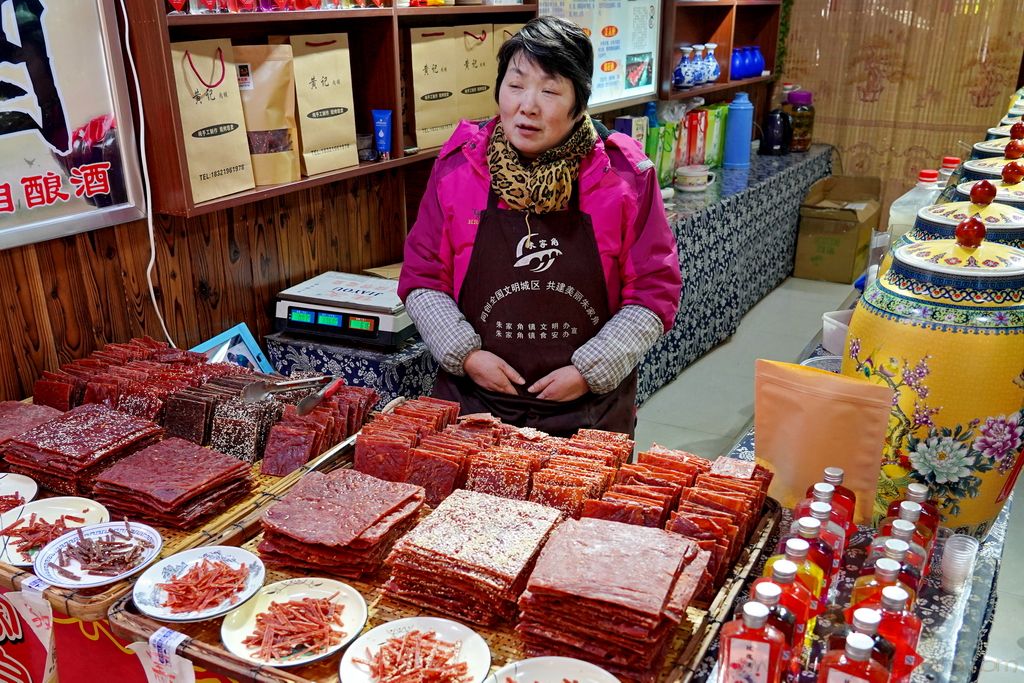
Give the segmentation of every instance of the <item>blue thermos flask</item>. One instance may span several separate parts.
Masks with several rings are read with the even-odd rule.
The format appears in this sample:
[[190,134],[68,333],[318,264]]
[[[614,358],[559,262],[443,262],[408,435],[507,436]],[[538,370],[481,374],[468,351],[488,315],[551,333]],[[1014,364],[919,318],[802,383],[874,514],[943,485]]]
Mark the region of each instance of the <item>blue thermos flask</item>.
[[729,105],[726,124],[724,158],[723,167],[727,169],[746,168],[750,165],[751,148],[754,108],[746,92],[737,92],[734,99]]

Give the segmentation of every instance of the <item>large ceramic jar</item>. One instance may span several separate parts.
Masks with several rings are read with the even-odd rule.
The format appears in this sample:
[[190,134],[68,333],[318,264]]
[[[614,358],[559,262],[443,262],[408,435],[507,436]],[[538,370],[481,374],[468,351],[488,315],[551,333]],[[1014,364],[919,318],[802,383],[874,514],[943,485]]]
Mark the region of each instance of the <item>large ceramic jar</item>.
[[883,450],[875,509],[877,517],[914,482],[927,484],[944,517],[944,525],[983,538],[1001,509],[1024,464],[1024,251],[987,241],[974,249],[950,239],[911,243],[897,249],[892,267],[866,290],[855,311],[844,350],[842,372],[890,387],[894,392],[893,406]]
[[986,140],[993,140],[991,139],[1010,137],[1012,125],[1002,125],[988,129],[986,135]]
[[[1019,209],[1024,209],[1024,183],[1009,184],[1002,180],[994,181],[991,181],[996,188],[995,202],[1001,204]],[[969,181],[957,184],[955,196],[957,201],[965,201],[969,199],[971,191],[977,181]]]
[[1009,159],[1001,156],[982,159],[972,159],[964,162],[962,178],[966,181],[988,179],[994,181],[1000,179],[1003,167],[1015,160]]
[[971,159],[980,159],[998,157],[1003,157],[1006,146],[1012,138],[1006,137],[1001,138],[991,139],[973,144]]
[[993,242],[1024,249],[1024,210],[998,203],[978,204],[966,201],[926,206],[920,209],[912,229],[897,239],[893,245],[893,250],[910,243],[954,238],[957,225],[971,216],[977,216],[984,224],[986,231],[986,239]]

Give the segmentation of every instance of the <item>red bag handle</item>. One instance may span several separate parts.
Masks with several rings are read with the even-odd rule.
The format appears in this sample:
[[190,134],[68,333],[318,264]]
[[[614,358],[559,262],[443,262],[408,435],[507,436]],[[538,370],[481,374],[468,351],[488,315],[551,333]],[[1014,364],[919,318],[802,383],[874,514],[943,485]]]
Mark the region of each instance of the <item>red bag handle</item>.
[[445,35],[444,32],[435,32],[433,33],[425,33],[421,34],[421,37],[442,37]]
[[468,31],[464,31],[464,36],[469,36],[480,42],[484,42],[486,40],[487,34],[486,30],[484,30],[481,35],[478,36]]
[[223,83],[226,75],[226,68],[222,49],[218,47],[215,54],[215,59],[219,59],[222,72],[220,77],[215,83],[207,83],[198,72],[195,66],[190,52],[186,49],[185,55],[191,69],[196,77],[202,85],[209,89],[214,89]]
[[315,42],[305,41],[305,45],[308,47],[318,48],[319,47],[324,47],[335,44],[338,41],[334,40],[328,40],[330,41]]

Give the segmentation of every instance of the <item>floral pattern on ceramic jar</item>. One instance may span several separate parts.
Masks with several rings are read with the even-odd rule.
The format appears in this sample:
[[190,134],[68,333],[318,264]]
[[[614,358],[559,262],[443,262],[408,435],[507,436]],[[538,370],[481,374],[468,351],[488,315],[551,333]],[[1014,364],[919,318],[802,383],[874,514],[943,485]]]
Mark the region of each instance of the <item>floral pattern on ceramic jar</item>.
[[[842,373],[889,386],[893,391],[893,404],[882,454],[875,511],[878,517],[914,482],[927,483],[948,527],[983,538],[1001,509],[1024,464],[1024,251],[988,240],[973,248],[949,239],[912,242],[897,248],[890,269],[866,290],[852,319],[844,355]],[[956,215],[961,208],[945,206]]]

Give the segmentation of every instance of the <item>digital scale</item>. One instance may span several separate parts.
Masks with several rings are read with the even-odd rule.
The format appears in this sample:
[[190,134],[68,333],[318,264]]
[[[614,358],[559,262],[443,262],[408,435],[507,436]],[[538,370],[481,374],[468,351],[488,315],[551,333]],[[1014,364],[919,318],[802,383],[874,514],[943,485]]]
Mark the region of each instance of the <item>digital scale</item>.
[[397,293],[398,281],[388,279],[337,272],[327,272],[282,291],[277,296],[275,321],[277,330],[336,340],[358,342],[378,346],[394,348],[413,335],[416,330]]

